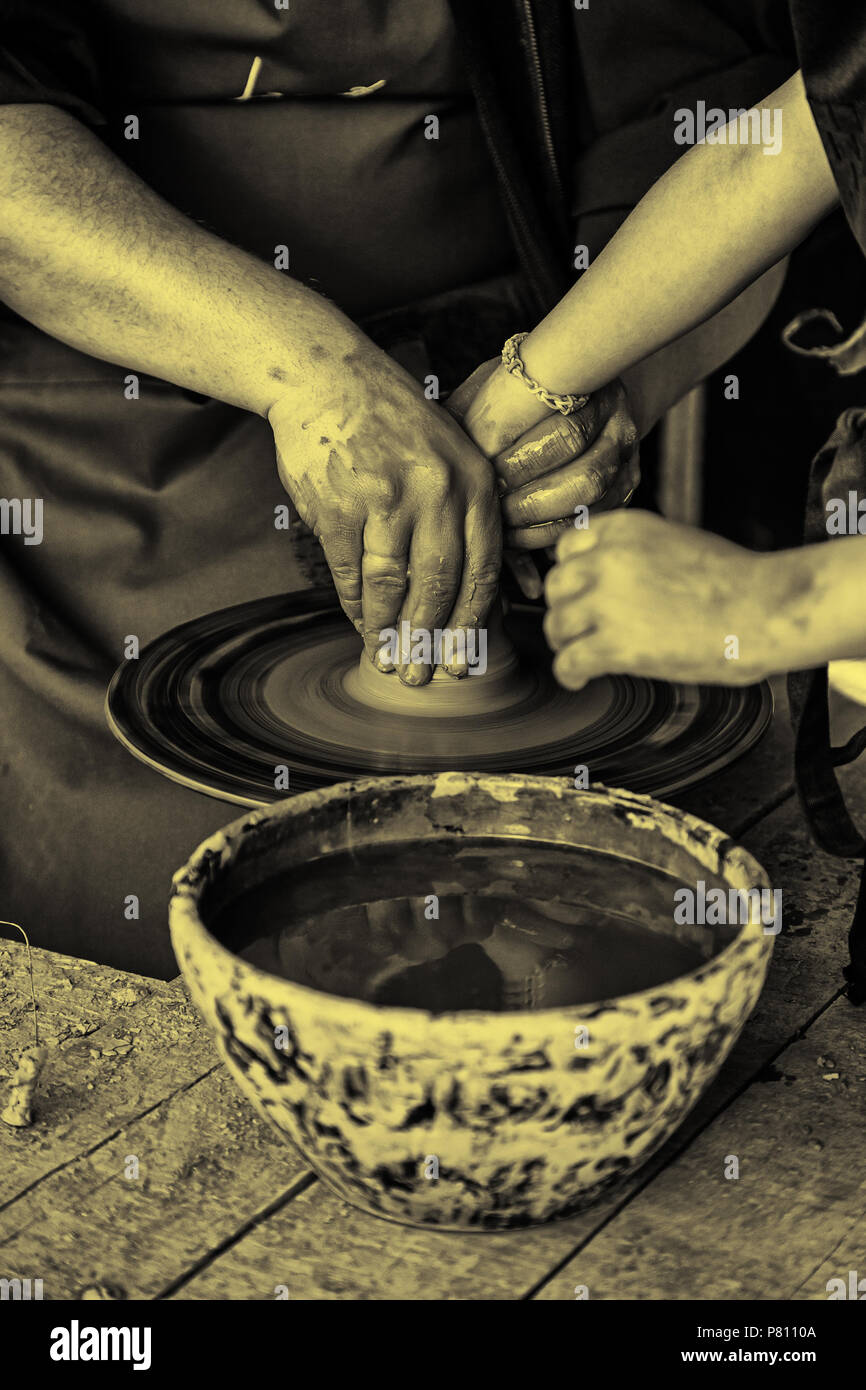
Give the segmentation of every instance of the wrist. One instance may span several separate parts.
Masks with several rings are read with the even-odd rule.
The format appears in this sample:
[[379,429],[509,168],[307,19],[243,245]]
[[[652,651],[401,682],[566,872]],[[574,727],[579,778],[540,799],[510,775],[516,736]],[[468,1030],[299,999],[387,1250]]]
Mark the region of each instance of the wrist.
[[579,369],[570,359],[564,358],[561,348],[557,346],[556,335],[546,330],[543,322],[528,334],[520,346],[520,356],[529,375],[539,382],[550,392],[559,395],[577,395],[590,394],[578,380]]
[[264,359],[266,384],[262,393],[263,408],[256,409],[273,423],[276,416],[283,420],[295,417],[299,425],[329,410],[357,400],[359,389],[370,390],[377,377],[396,365],[355,325],[339,316],[336,321],[323,318],[313,331],[299,337],[288,347],[284,343],[271,350]]
[[507,370],[501,360],[486,384],[485,393],[485,402],[492,411],[499,414],[503,420],[525,419],[532,423],[539,421],[554,413],[554,409],[534,394],[518,376]]
[[808,669],[836,659],[861,659],[866,657],[866,617],[863,606],[863,595],[866,590],[866,538],[848,537],[763,556],[765,563],[764,607],[766,612],[769,646],[780,655],[774,670]]

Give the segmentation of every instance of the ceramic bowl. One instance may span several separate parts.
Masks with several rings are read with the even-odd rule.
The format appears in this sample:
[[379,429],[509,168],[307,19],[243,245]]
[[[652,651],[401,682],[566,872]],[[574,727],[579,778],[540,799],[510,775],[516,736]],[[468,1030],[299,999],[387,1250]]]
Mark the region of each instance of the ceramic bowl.
[[353,845],[438,838],[527,837],[610,854],[612,874],[622,858],[657,867],[685,886],[712,879],[739,891],[770,886],[755,859],[715,828],[642,795],[600,787],[578,792],[556,778],[446,774],[374,778],[311,791],[244,816],[202,844],[175,877],[169,916],[173,945],[190,993],[207,1022],[227,1067],[258,1112],[290,1139],[316,1172],[343,1198],[375,1216],[444,1229],[504,1229],[568,1216],[590,1204],[639,1166],[668,1139],[711,1081],[736,1040],[762,989],[774,940],[754,911],[747,924],[723,932],[711,926],[676,927],[671,916],[670,931],[701,945],[705,957],[697,968],[661,986],[593,1003],[523,1012],[457,1012],[440,1014],[337,997],[264,972],[219,943],[206,925],[220,906],[276,874]]

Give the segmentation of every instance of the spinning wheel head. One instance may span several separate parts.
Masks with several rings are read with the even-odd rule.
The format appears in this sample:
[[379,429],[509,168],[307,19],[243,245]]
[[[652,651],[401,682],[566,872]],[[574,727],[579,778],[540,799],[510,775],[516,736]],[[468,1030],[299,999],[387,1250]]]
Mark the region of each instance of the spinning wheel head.
[[[535,685],[531,671],[521,665],[513,643],[504,625],[500,606],[495,604],[473,654],[476,663],[465,677],[456,679],[439,666],[426,686],[408,688],[392,673],[381,673],[361,652],[357,665],[345,675],[343,686],[348,697],[380,714],[390,713],[415,719],[420,718],[465,720],[495,716],[529,696]],[[406,622],[405,651],[411,652],[409,626]],[[445,660],[450,659],[451,651],[445,648]]]
[[722,767],[754,745],[768,725],[773,705],[768,688],[681,687],[617,676],[596,681],[580,693],[568,693],[555,683],[537,609],[515,608],[507,621],[514,657],[505,645],[492,650],[487,674],[457,680],[440,673],[428,687],[407,690],[396,677],[374,671],[330,591],[312,591],[258,600],[202,617],[166,633],[115,672],[106,702],[112,732],[140,759],[172,779],[231,802],[255,806],[278,800],[286,793],[276,773],[286,767],[290,792],[375,773],[457,771],[538,773],[573,777],[576,765],[587,766],[589,780],[660,794],[672,794]]

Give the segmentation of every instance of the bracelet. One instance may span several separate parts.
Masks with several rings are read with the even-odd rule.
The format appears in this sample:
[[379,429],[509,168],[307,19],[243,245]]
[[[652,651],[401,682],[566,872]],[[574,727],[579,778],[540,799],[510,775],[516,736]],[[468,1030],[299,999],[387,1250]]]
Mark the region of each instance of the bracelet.
[[519,344],[528,336],[528,332],[519,332],[509,338],[502,349],[501,360],[506,371],[517,377],[530,392],[540,399],[549,407],[567,416],[575,413],[586,405],[591,397],[587,395],[559,394],[550,392],[528,374],[519,353]]

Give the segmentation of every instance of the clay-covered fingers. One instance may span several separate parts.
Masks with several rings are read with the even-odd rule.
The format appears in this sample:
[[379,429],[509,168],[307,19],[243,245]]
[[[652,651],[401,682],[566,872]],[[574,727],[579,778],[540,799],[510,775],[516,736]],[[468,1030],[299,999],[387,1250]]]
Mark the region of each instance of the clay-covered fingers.
[[[518,482],[522,469],[531,470],[530,454],[521,460],[523,440],[496,463],[509,469],[512,485],[502,500],[506,544],[516,549],[531,550],[548,546],[569,528],[580,506],[603,512],[623,505],[639,483],[639,439],[624,387],[616,380],[595,394],[584,409],[571,417],[560,417],[564,422],[543,446],[551,467],[524,482]],[[540,430],[528,431],[526,438],[552,428],[547,420]],[[505,463],[510,453],[517,456],[517,462]]]
[[636,445],[633,450],[624,460],[618,475],[599,501],[592,506],[593,515],[598,515],[616,510],[627,505],[641,480],[639,449]]
[[604,421],[600,399],[594,395],[581,410],[570,416],[555,412],[530,428],[511,445],[496,455],[493,461],[495,470],[506,491],[512,492],[569,463],[586,450],[597,437]]
[[520,534],[530,528],[564,520],[573,520],[577,506],[595,507],[604,502],[606,496],[625,481],[621,491],[622,497],[633,486],[637,464],[637,440],[620,428],[606,428],[595,442],[578,458],[546,475],[507,494],[501,501],[507,542],[525,548],[536,548],[541,544],[550,544],[550,538],[526,537],[521,541]]
[[499,509],[492,487],[477,490],[466,507],[465,518],[463,570],[455,604],[447,625],[457,639],[453,659],[443,663],[443,669],[450,675],[458,679],[468,674],[470,655],[479,651],[477,634],[484,626],[498,590],[502,557],[502,541]]
[[360,526],[347,525],[336,522],[320,530],[316,528],[341,606],[346,615],[361,634],[363,630],[362,597],[362,536]]
[[[542,548],[555,551],[556,542],[575,529],[575,514],[568,514],[560,519],[506,531],[506,543],[515,551],[534,551]],[[640,481],[640,469],[637,454],[596,503],[583,502],[587,508],[591,508],[594,515],[610,512],[627,505]],[[574,511],[580,504],[575,502]]]
[[505,531],[505,543],[514,551],[532,551],[554,547],[561,535],[573,528],[574,518],[570,517],[538,525]]
[[[522,556],[528,559],[527,552],[544,548],[550,559],[555,558],[557,542],[575,528],[575,516],[569,515],[558,520],[506,531],[506,539],[510,549],[505,553],[510,556]],[[592,506],[593,516],[627,506],[640,482],[640,469],[637,453],[633,460],[604,494],[600,501]],[[529,597],[535,597],[535,593],[526,588],[517,576],[523,590]],[[537,569],[532,564],[532,573],[537,575]]]
[[408,590],[400,617],[400,624],[406,621],[413,636],[409,656],[417,658],[401,661],[397,667],[398,675],[405,685],[416,686],[426,684],[432,676],[436,658],[435,636],[446,627],[462,577],[464,564],[463,514],[457,498],[444,497],[434,514],[427,513],[413,533],[410,550],[410,564]]
[[368,518],[363,531],[363,554],[361,564],[362,596],[362,634],[367,654],[380,669],[389,671],[395,668],[389,657],[379,655],[383,645],[382,632],[396,628],[407,590],[411,530],[407,521],[375,515]]

